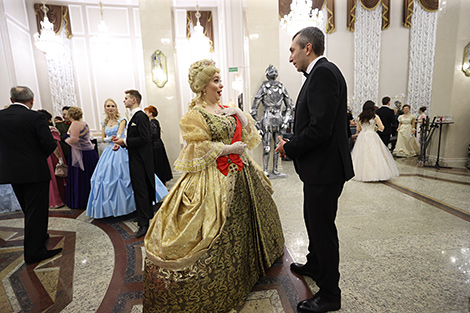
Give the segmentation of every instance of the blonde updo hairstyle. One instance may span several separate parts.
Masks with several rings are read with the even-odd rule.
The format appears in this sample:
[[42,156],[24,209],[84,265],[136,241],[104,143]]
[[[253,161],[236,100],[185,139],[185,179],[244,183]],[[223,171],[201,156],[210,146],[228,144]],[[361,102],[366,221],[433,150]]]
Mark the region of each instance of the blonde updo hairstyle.
[[190,67],[188,76],[188,80],[191,90],[197,95],[191,101],[189,105],[190,108],[194,107],[199,100],[203,100],[203,90],[208,84],[215,73],[220,73],[220,69],[215,66],[215,62],[208,59],[204,59],[199,61],[194,62]]
[[78,107],[73,106],[69,108],[68,112],[68,116],[73,119],[73,120],[78,121],[83,117],[83,113],[81,109]]
[[116,103],[113,99],[109,98],[105,100],[104,105],[104,110],[106,118],[105,117],[104,124],[107,125],[111,117],[107,111],[106,108],[106,104],[107,102],[111,102],[115,105],[116,109],[115,118],[118,119],[120,118],[120,114],[118,110],[118,107]]

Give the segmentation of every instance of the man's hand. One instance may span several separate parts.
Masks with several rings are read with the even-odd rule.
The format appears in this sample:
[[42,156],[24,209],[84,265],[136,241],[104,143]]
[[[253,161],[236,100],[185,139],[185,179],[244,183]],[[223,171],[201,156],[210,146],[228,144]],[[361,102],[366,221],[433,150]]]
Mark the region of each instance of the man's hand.
[[284,144],[289,140],[282,138],[284,137],[278,136],[279,143],[278,144],[275,150],[277,152],[279,152],[282,156],[287,157],[287,156],[284,149]]
[[119,150],[120,146],[121,145],[115,144],[114,145],[112,149],[114,151],[115,151]]

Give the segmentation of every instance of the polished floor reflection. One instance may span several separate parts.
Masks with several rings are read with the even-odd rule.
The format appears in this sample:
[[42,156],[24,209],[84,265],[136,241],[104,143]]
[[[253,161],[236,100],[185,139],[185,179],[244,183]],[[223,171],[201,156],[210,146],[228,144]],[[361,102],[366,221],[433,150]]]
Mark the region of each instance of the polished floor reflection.
[[[347,182],[341,197],[337,221],[340,240],[342,304],[341,312],[469,312],[470,282],[470,171],[427,168],[417,168],[415,159],[397,159],[401,176],[387,182],[375,183]],[[0,275],[2,282],[0,290],[0,312],[142,312],[142,267],[144,256],[142,241],[132,237],[137,228],[132,216],[99,220],[93,220],[85,216],[83,211],[62,208],[51,210],[49,228],[50,232],[49,248],[64,247],[63,253],[39,264],[26,266],[23,261],[22,249],[23,223],[22,212],[0,213]],[[302,185],[294,171],[292,162],[283,162],[281,170],[288,174],[287,178],[274,180],[275,199],[279,209],[286,239],[285,254],[275,263],[268,276],[258,282],[241,312],[296,312],[295,306],[298,301],[312,295],[317,289],[314,282],[291,273],[287,266],[293,261],[304,262],[307,246],[306,234],[302,216]]]

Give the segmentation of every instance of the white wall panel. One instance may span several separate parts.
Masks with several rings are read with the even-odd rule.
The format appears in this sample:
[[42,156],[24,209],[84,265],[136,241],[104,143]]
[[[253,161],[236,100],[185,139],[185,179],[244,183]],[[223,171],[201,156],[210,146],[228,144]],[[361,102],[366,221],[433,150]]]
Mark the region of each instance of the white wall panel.
[[[103,7],[103,18],[106,24],[109,28],[109,35],[119,35],[130,36],[130,26],[128,12],[128,8]],[[98,35],[98,26],[101,20],[100,10],[99,6],[87,6],[86,8],[88,25],[89,35]]]
[[132,11],[133,16],[134,20],[134,31],[136,35],[136,37],[141,37],[141,29],[140,16],[139,9],[135,8]]
[[[125,112],[125,109],[122,103],[124,96],[124,91],[130,89],[138,89],[141,87],[136,83],[135,76],[136,69],[133,60],[133,48],[131,39],[126,38],[120,39],[113,39],[109,46],[108,52],[103,55],[103,51],[99,51],[99,47],[92,45],[91,49],[92,55],[92,67],[93,79],[96,83],[95,94],[95,99],[97,99],[99,111],[103,113],[103,104],[105,99],[112,98],[118,105],[122,117]],[[113,53],[113,51],[119,51],[119,53]],[[101,118],[104,115],[100,114]]]
[[[42,108],[42,107],[39,95],[39,88],[37,80],[36,69],[33,52],[32,42],[29,33],[10,20],[7,20],[7,25],[11,47],[15,73],[17,78],[16,84],[28,86],[35,94],[35,109]],[[47,72],[45,73],[40,73],[40,79],[48,79]]]
[[90,62],[88,58],[88,52],[85,38],[72,37],[72,52],[77,89],[79,104],[85,114],[83,118],[87,123],[92,131],[96,131],[98,126],[96,115],[93,105],[94,101],[92,93],[92,83],[90,79],[91,75],[89,70],[90,66]]
[[5,14],[12,19],[22,26],[27,29],[29,29],[29,25],[26,10],[25,3],[24,1],[14,0],[3,0]]
[[83,16],[82,7],[78,5],[68,5],[70,18],[71,20],[71,26],[73,35],[84,35],[85,33],[85,29],[83,20]]

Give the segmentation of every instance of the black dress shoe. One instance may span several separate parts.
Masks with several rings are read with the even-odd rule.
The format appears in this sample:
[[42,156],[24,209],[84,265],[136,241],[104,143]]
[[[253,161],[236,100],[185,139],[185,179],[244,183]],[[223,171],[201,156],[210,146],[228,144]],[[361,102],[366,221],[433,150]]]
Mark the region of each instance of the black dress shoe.
[[325,300],[324,301],[321,297],[317,295],[312,298],[299,302],[297,306],[297,309],[299,313],[321,313],[340,310],[341,306],[341,305],[340,301],[336,302],[329,302]]
[[316,280],[317,276],[306,264],[295,263],[291,263],[290,266],[291,271],[292,271],[297,274],[310,277],[314,280]]
[[136,238],[139,238],[145,236],[145,234],[146,234],[148,230],[148,226],[140,226],[139,229],[136,234]]
[[62,252],[62,248],[58,248],[60,249],[47,250],[45,254],[39,257],[33,258],[29,260],[30,259],[26,260],[25,258],[25,263],[28,265],[32,264],[37,263],[43,260],[48,259]]

